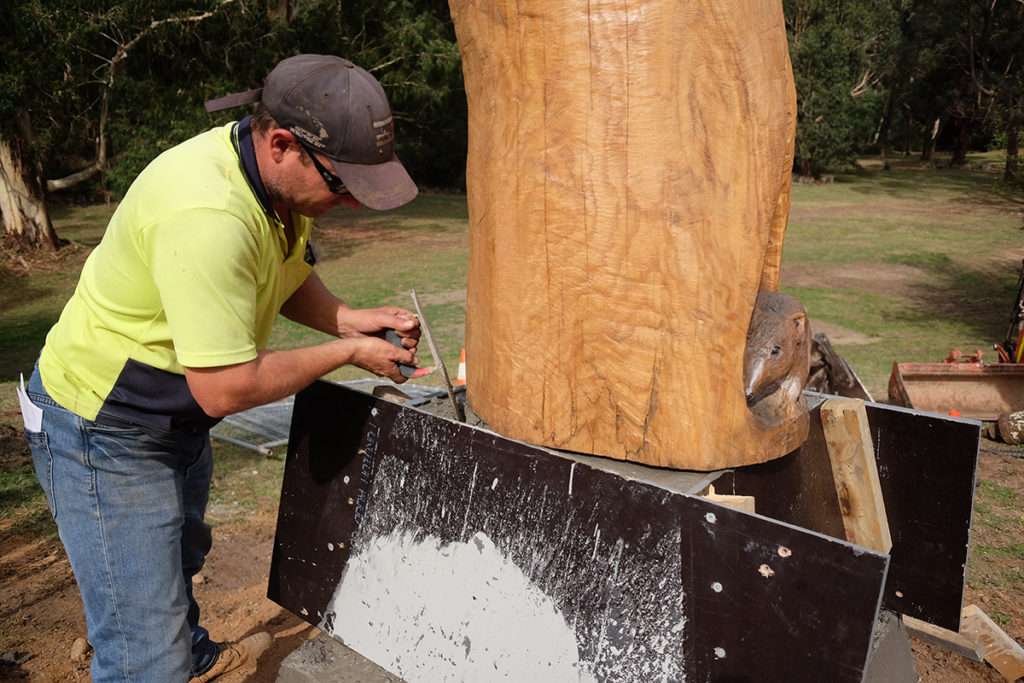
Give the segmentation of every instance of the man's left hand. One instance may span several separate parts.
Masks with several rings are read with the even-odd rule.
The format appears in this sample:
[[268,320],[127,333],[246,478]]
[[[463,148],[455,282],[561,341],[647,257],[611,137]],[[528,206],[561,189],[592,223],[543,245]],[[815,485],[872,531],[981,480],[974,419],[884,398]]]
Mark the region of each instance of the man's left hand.
[[401,339],[403,347],[415,351],[421,334],[420,324],[416,315],[409,311],[396,306],[386,306],[372,309],[350,309],[343,312],[339,317],[340,338],[356,336],[383,336],[388,329],[394,329]]

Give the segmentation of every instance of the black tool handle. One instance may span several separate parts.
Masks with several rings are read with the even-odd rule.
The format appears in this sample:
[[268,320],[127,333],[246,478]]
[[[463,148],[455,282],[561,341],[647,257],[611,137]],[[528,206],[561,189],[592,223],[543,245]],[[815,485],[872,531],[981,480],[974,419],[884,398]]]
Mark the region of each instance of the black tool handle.
[[[399,348],[406,348],[401,344],[401,339],[395,330],[391,329],[388,329],[385,337],[388,342]],[[399,367],[401,375],[406,378],[411,378],[416,370],[416,366],[409,365],[395,362]]]

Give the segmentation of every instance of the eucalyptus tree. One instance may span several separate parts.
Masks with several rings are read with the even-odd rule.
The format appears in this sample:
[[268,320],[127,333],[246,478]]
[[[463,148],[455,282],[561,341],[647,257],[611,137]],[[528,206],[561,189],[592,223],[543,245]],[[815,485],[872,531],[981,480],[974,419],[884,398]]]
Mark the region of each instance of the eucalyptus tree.
[[902,113],[904,147],[908,154],[912,145],[920,145],[922,161],[930,161],[937,142],[943,139],[952,150],[952,165],[963,165],[969,148],[1001,140],[1007,151],[1007,179],[1015,175],[1018,141],[1022,122],[1022,65],[1024,57],[1024,5],[1018,0],[891,0],[897,19],[898,38],[889,57],[890,68],[883,78],[889,93],[886,111],[892,113],[884,123],[895,126],[894,119]]
[[[953,135],[952,165],[963,165],[972,142],[991,139],[993,134],[1004,136],[1012,143],[1021,124],[1021,108],[1024,101],[1021,74],[1024,62],[1024,5],[1018,0],[938,0],[928,9],[933,21],[922,22],[924,30],[913,38],[917,44],[943,44],[947,49],[929,66],[945,76],[943,85],[945,105],[943,115],[948,119]],[[1015,148],[1010,156],[1016,157]]]
[[[235,0],[197,2],[126,2],[115,4],[93,0],[18,0],[3,6],[0,30],[4,43],[0,105],[0,201],[5,239],[27,248],[55,249],[59,244],[46,208],[47,193],[64,190],[99,174],[99,195],[110,198],[106,177],[113,159],[124,157],[145,137],[132,122],[131,112],[152,107],[154,100],[139,98],[137,69],[129,68],[141,52],[151,74],[189,73],[184,49],[196,43],[195,27],[233,6]],[[173,129],[173,115],[158,123],[163,130]],[[165,94],[156,101],[164,105],[173,94]]]
[[783,4],[797,93],[796,169],[801,175],[817,176],[826,170],[840,168],[851,164],[875,131],[884,102],[884,94],[880,82],[893,26],[898,20],[888,0],[784,0]]

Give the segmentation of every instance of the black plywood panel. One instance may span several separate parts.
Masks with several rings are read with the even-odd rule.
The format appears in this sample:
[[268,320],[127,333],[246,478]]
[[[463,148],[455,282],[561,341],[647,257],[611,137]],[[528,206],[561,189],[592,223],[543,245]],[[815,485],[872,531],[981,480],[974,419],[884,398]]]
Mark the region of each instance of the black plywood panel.
[[845,538],[842,517],[821,422],[820,405],[810,409],[810,425],[808,438],[800,448],[785,456],[761,464],[740,468],[733,472],[736,480],[735,493],[755,496],[757,513],[838,538]]
[[347,618],[329,609],[348,562],[380,538],[399,532],[420,539],[437,539],[438,547],[487,539],[542,591],[574,630],[578,656],[596,680],[799,680],[825,673],[830,681],[860,681],[889,558],[806,530],[621,477],[562,456],[321,381],[297,395],[268,592],[270,598],[312,623],[330,630]]
[[[913,616],[951,630],[959,629],[980,431],[979,423],[868,402],[866,409],[892,541],[891,566],[882,604],[886,609]],[[737,469],[715,484],[720,492],[755,496],[760,514],[839,538],[845,537],[820,420],[820,404],[812,407],[810,436],[803,446],[792,454],[767,463]]]
[[690,526],[688,553],[684,552],[684,575],[692,578],[690,603],[697,640],[693,653],[698,659],[694,673],[710,672],[713,681],[860,681],[868,652],[863,626],[874,623],[881,598],[864,579],[868,574],[883,578],[888,557],[877,553],[853,554],[849,544],[714,504],[701,498],[688,498],[685,503],[693,508],[682,516]]
[[959,629],[968,552],[981,423],[877,404],[867,404],[867,413],[893,542],[890,574],[883,597],[883,606],[890,610],[919,618],[954,631]]

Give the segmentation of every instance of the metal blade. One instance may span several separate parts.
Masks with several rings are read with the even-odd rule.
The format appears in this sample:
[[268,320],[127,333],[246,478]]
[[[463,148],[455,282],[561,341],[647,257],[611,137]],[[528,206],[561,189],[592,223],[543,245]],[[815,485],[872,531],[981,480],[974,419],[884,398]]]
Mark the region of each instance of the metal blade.
[[450,379],[444,362],[435,344],[428,324],[415,289],[413,289],[411,294],[420,323],[423,335],[426,339],[429,348],[441,371],[449,398],[455,411],[457,418],[460,422],[466,422],[465,414],[463,409],[456,399]]

